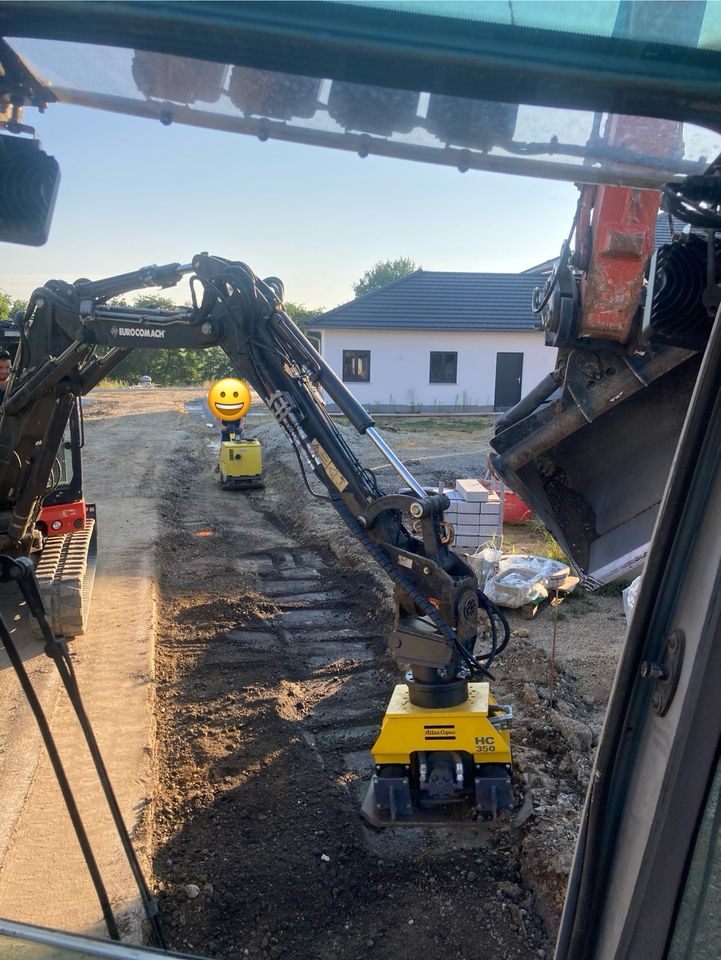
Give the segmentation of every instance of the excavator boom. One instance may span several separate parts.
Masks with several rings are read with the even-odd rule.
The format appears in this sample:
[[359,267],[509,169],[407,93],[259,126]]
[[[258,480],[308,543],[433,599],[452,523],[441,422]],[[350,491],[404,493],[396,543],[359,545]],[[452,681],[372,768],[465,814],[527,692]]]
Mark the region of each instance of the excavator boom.
[[[277,278],[259,279],[246,264],[200,253],[189,263],[152,267],[100,281],[49,282],[33,294],[20,327],[21,343],[0,421],[0,553],[15,555],[30,554],[38,545],[38,519],[60,440],[77,398],[87,393],[136,346],[172,349],[220,346],[236,370],[257,392],[295,448],[303,474],[312,473],[347,526],[394,582],[396,613],[388,646],[398,662],[409,667],[405,685],[398,688],[375,750],[376,770],[366,816],[380,823],[410,820],[418,805],[433,808],[464,799],[491,819],[512,804],[509,708],[496,704],[488,693],[488,667],[509,641],[506,619],[480,591],[472,568],[449,547],[448,527],[443,516],[450,503],[444,494],[428,495],[378,434],[373,420],[283,310],[283,285]],[[354,428],[382,450],[411,493],[384,495],[374,474],[363,466],[326,410],[323,393],[329,395]],[[170,286],[192,272],[193,307],[175,310],[144,310],[109,305],[109,299],[151,284]],[[482,616],[491,629],[491,647],[485,654],[475,651]],[[443,721],[456,732],[435,751],[430,732]]]

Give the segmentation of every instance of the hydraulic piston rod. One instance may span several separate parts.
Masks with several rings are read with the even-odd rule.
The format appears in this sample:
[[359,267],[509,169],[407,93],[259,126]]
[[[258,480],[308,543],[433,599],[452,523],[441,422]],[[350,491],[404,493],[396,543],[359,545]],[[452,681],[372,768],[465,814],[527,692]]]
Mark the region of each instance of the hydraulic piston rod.
[[380,452],[381,452],[388,462],[408,485],[420,498],[424,498],[426,494],[423,488],[394,453],[392,450],[379,435],[374,427],[368,427],[365,432]]

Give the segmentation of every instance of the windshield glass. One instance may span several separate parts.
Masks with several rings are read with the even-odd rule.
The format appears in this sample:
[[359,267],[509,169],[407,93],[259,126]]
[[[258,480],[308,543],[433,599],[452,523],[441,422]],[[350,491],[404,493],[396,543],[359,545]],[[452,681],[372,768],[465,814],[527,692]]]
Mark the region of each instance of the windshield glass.
[[636,117],[619,118],[610,114],[453,97],[420,90],[392,89],[197,60],[144,51],[49,40],[17,39],[11,44],[37,76],[61,102],[158,119],[164,124],[178,123],[249,134],[262,140],[277,139],[352,151],[363,157],[371,154],[455,167],[461,170],[481,169],[565,180],[653,187],[680,176],[701,172],[721,151],[721,135],[691,124]]

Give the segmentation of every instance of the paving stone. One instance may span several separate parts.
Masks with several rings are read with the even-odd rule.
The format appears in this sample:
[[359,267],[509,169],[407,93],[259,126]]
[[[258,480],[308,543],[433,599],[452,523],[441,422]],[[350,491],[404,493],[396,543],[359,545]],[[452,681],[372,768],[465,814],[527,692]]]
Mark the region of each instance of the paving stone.
[[456,480],[456,490],[465,501],[487,501],[489,498],[489,491],[479,480],[470,479],[460,479]]

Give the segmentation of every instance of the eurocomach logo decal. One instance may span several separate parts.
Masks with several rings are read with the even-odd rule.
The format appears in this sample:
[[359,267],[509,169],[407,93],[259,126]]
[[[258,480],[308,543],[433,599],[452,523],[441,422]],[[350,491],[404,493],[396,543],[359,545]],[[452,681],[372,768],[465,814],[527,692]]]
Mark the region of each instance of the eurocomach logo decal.
[[166,331],[164,329],[154,328],[130,327],[121,327],[113,326],[110,331],[112,336],[164,339]]
[[455,729],[455,725],[450,724],[448,725],[437,725],[433,726],[427,725],[424,726],[424,740],[452,740],[456,738]]

